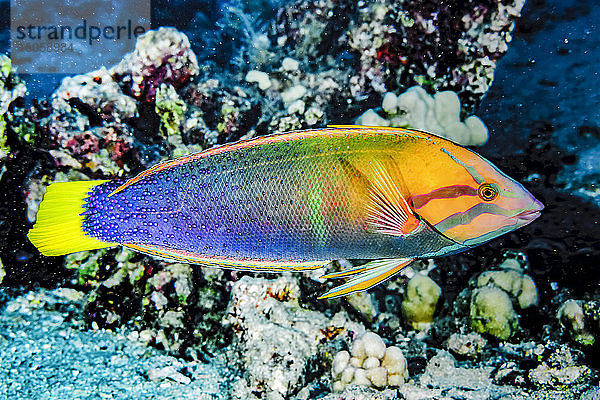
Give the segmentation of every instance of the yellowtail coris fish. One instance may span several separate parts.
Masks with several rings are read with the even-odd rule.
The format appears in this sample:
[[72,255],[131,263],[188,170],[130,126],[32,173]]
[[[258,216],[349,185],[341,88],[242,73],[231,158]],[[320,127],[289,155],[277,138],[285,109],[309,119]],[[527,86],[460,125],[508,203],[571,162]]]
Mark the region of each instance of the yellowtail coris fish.
[[267,272],[315,269],[341,258],[373,260],[364,265],[324,276],[328,278],[350,277],[349,281],[325,293],[322,298],[336,297],[370,288],[393,276],[415,259],[436,257],[460,252],[528,224],[538,217],[543,207],[526,189],[476,153],[432,134],[406,129],[353,126],[335,126],[327,128],[272,135],[225,145],[159,164],[128,180],[53,183],[49,187],[40,206],[36,223],[27,236],[44,255],[59,255],[120,245],[166,260],[215,267]]

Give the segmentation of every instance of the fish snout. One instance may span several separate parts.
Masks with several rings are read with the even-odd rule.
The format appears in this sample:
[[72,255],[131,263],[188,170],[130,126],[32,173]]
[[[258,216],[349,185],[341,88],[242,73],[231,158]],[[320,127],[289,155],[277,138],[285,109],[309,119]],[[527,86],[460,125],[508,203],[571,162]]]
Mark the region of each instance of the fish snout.
[[541,212],[544,208],[543,204],[532,196],[531,197],[531,202],[529,206],[525,210],[514,216],[518,219],[525,224],[527,224],[538,218],[541,214]]

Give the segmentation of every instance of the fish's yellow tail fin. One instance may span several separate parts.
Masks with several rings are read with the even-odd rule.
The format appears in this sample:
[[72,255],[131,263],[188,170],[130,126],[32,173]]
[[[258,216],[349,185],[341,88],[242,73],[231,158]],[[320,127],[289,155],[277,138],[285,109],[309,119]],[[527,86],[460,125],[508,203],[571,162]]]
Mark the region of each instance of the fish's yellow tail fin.
[[85,199],[92,188],[106,182],[106,180],[96,180],[92,181],[66,182],[56,182],[49,185],[38,210],[36,223],[27,235],[29,239],[44,256],[57,256],[87,250],[99,249],[117,245],[117,243],[110,243],[96,239],[86,234],[82,228]]

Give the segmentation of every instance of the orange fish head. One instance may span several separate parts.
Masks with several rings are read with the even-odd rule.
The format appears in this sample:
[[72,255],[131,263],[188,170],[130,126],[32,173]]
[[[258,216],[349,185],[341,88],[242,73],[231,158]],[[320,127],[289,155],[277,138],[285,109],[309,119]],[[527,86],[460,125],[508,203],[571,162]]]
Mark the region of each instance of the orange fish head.
[[475,246],[530,223],[537,218],[544,207],[536,198],[519,183],[503,173],[487,160],[469,150],[456,146],[439,149],[442,153],[435,161],[429,160],[429,169],[417,180],[407,181],[407,189],[411,192],[410,204],[413,211],[440,233],[450,239],[466,246]]

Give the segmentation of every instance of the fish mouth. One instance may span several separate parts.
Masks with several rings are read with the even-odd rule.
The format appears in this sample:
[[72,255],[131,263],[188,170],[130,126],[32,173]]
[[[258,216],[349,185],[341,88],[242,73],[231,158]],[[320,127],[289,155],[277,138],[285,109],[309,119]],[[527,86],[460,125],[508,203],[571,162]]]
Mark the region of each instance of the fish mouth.
[[531,222],[536,219],[541,215],[541,211],[544,209],[544,205],[535,198],[533,206],[523,211],[514,217],[527,223]]
[[540,210],[527,210],[515,215],[515,218],[528,222],[530,222],[538,218],[541,214]]

